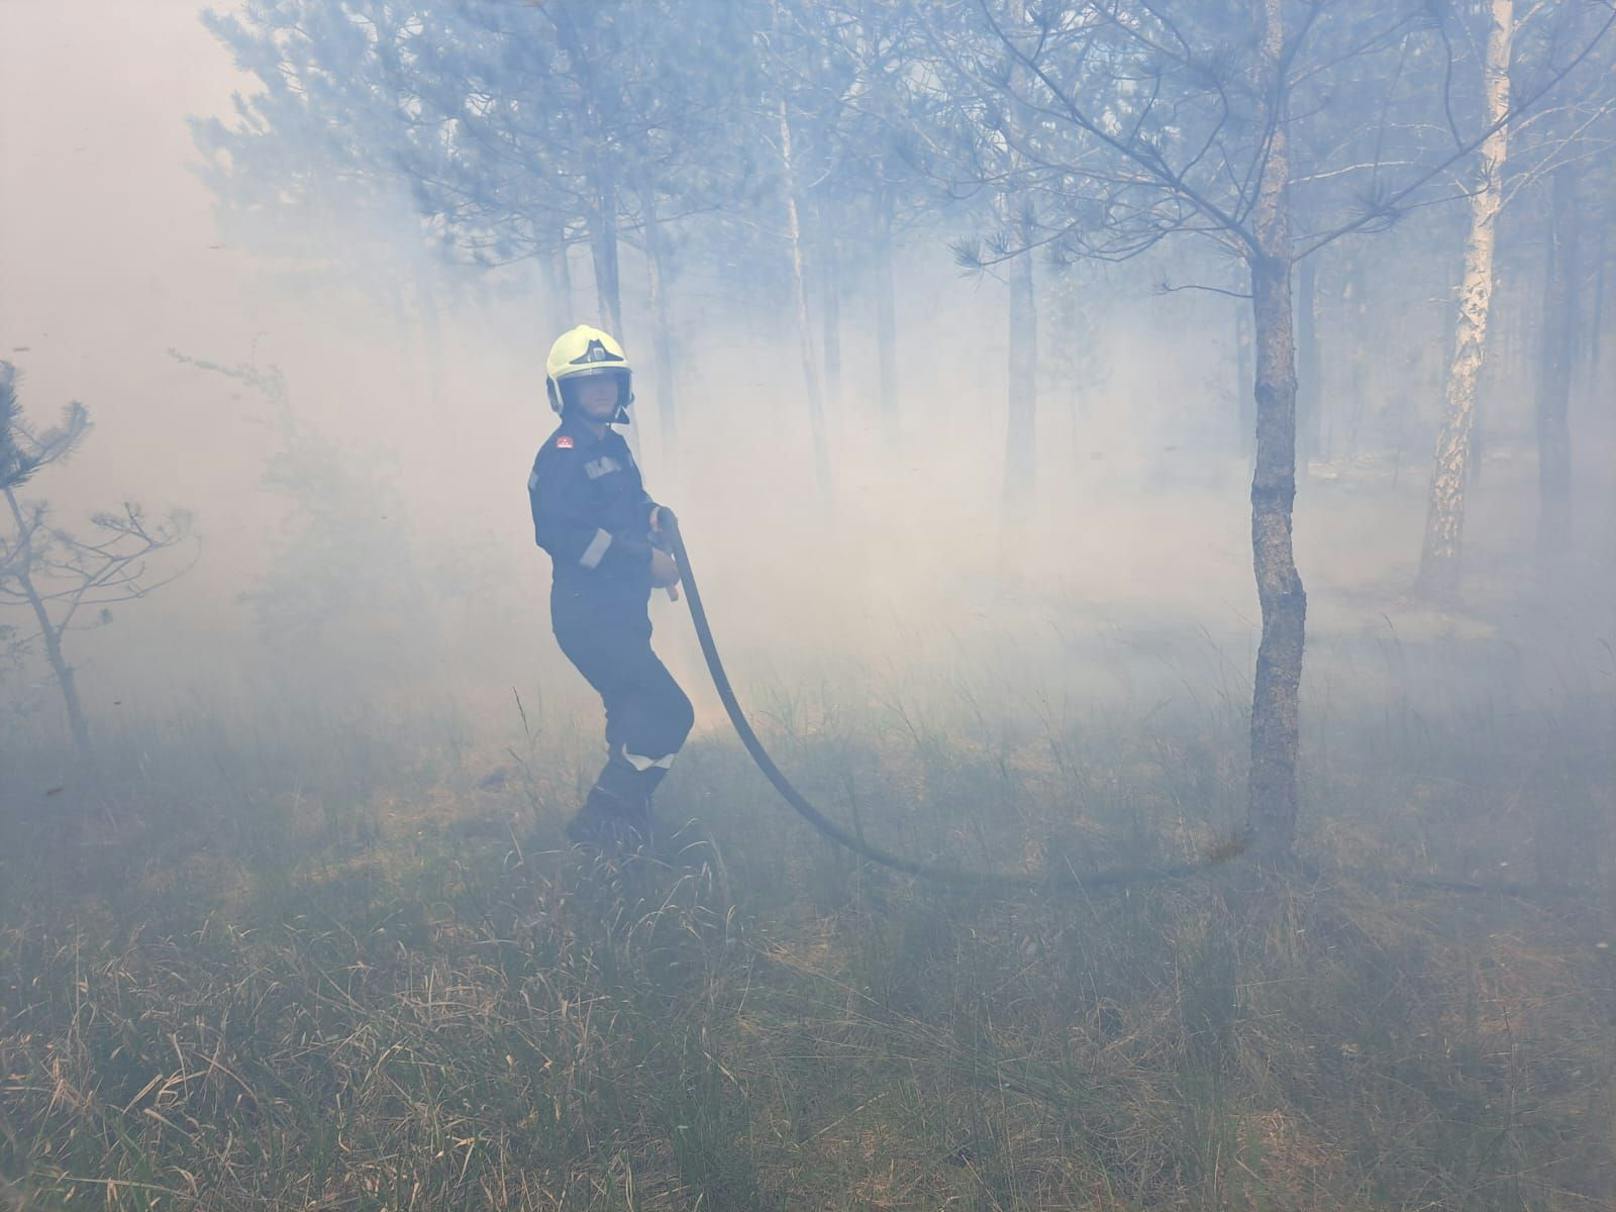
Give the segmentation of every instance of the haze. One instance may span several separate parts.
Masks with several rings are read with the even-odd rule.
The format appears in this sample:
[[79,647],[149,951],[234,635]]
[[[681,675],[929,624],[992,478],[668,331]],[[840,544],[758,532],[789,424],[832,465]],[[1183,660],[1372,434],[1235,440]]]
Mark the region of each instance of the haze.
[[[1611,1194],[1616,624],[1616,431],[1611,284],[1616,117],[1609,4],[1318,5],[1121,5],[1184,34],[1184,58],[1060,57],[1102,5],[977,4],[291,4],[302,22],[268,59],[276,4],[0,0],[0,341],[29,443],[81,401],[91,426],[76,449],[20,482],[0,528],[0,967],[0,1077],[0,1207],[52,1207],[151,1181],[185,1207],[313,1207],[365,1191],[376,1207],[1220,1207],[1594,1207]],[[685,602],[654,594],[655,646],[697,706],[696,730],[658,809],[712,846],[695,865],[605,879],[560,838],[598,760],[601,703],[556,647],[524,481],[556,419],[545,402],[545,351],[575,321],[615,328],[636,368],[632,437],[651,495],[676,510],[729,675],[782,769],[858,838],[947,867],[1041,874],[1195,865],[1194,880],[1076,904],[1051,893],[958,901],[822,843],[746,763],[696,644]],[[179,529],[103,614],[94,596],[52,652],[13,560],[28,502],[76,536],[130,501]],[[230,991],[264,973],[291,990],[313,954],[342,971],[348,1039],[390,1039],[425,1059],[398,1112],[357,1075],[391,1071],[379,1043],[328,1091],[305,1064],[348,1065],[334,1037],[265,1017],[230,1035]],[[134,1025],[70,1056],[78,1101],[47,1092],[88,1018],[65,994],[78,946],[100,957],[94,995]],[[226,1038],[254,1105],[137,1090],[156,1071],[203,1072]],[[1275,119],[1259,30],[1268,11],[1312,32]],[[1462,555],[1432,554],[1444,483],[1463,483]],[[435,1017],[427,968],[488,1010],[475,1024]],[[1098,117],[1074,122],[1028,65],[1044,53]],[[1460,464],[1441,464],[1467,365],[1477,369]],[[1307,608],[1289,650],[1284,570],[1292,545]],[[1509,137],[1491,220],[1485,209],[1489,126]],[[611,1006],[615,1045],[594,1053],[581,1004]],[[578,1129],[558,1144],[523,1116],[544,1102]],[[383,1196],[365,1166],[393,1167],[428,1195]],[[1486,228],[1486,327],[1467,349]],[[252,108],[279,71],[309,98]],[[606,195],[619,298],[599,278]],[[1256,1185],[1210,1162],[1223,1131]],[[1537,1110],[1495,1123],[1503,1082]],[[1501,53],[1517,111],[1492,115]],[[307,1143],[318,1123],[342,1125],[330,1159]],[[1263,312],[1266,264],[1293,298]],[[1387,1007],[1384,1040],[1358,994],[1372,987]],[[410,48],[384,70],[370,38]],[[294,1122],[283,1159],[264,1143]]]

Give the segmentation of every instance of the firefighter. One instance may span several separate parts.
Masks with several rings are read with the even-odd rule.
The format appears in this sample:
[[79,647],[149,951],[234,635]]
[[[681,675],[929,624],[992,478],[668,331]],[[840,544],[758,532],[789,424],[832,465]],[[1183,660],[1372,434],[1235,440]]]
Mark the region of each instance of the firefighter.
[[625,439],[611,426],[628,423],[633,371],[620,344],[605,331],[581,324],[562,334],[551,347],[546,364],[548,400],[561,422],[537,453],[528,485],[536,541],[552,558],[551,626],[563,652],[604,700],[608,759],[566,833],[573,843],[602,849],[640,845],[650,839],[652,796],[694,723],[690,701],[652,649],[648,602],[652,587],[665,587],[676,597],[679,572],[660,535],[660,507],[649,497]]

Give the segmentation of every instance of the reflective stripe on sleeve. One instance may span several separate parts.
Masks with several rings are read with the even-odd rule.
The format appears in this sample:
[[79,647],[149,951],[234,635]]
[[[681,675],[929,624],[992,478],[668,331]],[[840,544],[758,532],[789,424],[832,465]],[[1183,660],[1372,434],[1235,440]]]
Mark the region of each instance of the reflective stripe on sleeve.
[[579,564],[586,569],[593,570],[598,566],[609,548],[613,540],[612,535],[603,529],[597,529],[593,538],[580,557]]

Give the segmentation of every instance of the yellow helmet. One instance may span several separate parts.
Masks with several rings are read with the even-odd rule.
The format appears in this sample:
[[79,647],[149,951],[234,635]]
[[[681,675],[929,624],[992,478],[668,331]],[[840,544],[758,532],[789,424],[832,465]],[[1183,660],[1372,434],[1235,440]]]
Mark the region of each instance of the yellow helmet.
[[563,383],[591,376],[610,375],[618,379],[619,389],[617,424],[629,420],[625,409],[633,402],[631,365],[618,341],[603,330],[580,324],[562,334],[553,344],[546,359],[547,393],[550,405],[557,414],[562,413],[568,401],[563,391]]

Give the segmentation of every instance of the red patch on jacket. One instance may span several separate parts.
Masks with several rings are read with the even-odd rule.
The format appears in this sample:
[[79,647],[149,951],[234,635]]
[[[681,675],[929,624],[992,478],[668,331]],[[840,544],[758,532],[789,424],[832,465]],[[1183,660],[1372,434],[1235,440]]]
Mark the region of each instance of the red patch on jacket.
[[567,435],[562,435],[557,438],[555,444],[556,448],[561,449],[572,449],[574,446],[574,441],[572,437]]

